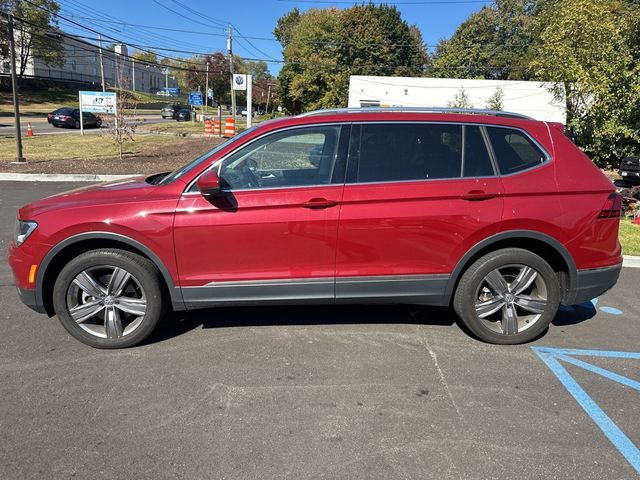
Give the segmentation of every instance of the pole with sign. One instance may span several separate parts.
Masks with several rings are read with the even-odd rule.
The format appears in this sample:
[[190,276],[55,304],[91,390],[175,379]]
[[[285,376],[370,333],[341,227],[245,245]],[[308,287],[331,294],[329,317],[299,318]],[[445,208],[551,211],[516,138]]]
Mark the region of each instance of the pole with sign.
[[[247,78],[250,76],[243,74],[233,74],[232,79],[232,88],[235,95],[235,91],[247,91]],[[235,110],[233,113],[235,119]]]
[[117,115],[116,96],[116,92],[111,92],[79,91],[80,123],[81,135],[84,135],[83,113],[87,112],[94,113],[105,113],[113,115]]

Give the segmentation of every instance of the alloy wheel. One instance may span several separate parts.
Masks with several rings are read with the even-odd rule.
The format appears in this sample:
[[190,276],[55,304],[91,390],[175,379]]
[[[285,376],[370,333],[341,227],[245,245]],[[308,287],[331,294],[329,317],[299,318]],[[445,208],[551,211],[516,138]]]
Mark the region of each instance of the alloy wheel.
[[532,327],[540,318],[547,307],[548,291],[547,286],[542,276],[534,269],[528,266],[520,264],[509,264],[495,269],[488,273],[481,282],[476,292],[474,308],[477,316],[484,325],[491,330],[504,335],[514,335],[522,332]]
[[76,324],[88,333],[99,338],[117,339],[129,335],[139,327],[146,313],[147,303],[145,292],[140,283],[132,274],[123,268],[106,265],[101,265],[82,270],[73,280],[67,290],[66,303],[69,314]]

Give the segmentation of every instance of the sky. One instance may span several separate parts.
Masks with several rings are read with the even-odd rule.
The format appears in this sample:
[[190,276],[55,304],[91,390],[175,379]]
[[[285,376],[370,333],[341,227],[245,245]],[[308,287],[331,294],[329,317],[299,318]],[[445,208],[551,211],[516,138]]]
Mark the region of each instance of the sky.
[[[266,60],[271,74],[277,75],[281,67],[282,53],[280,44],[273,38],[273,31],[278,19],[286,13],[296,7],[302,11],[312,8],[347,8],[355,3],[347,0],[324,1],[300,0],[110,0],[106,2],[97,2],[90,0],[58,0],[61,8],[60,15],[70,20],[125,43],[144,46],[170,57],[188,57],[195,53],[226,51],[226,31],[228,23],[234,26],[234,53],[246,58]],[[435,46],[440,39],[450,37],[460,23],[473,13],[491,2],[480,0],[399,0],[386,2],[397,7],[406,21],[419,27],[425,42],[430,47]],[[82,29],[66,20],[58,19],[61,29],[70,33],[94,37],[95,34]],[[105,37],[106,42],[113,41]]]

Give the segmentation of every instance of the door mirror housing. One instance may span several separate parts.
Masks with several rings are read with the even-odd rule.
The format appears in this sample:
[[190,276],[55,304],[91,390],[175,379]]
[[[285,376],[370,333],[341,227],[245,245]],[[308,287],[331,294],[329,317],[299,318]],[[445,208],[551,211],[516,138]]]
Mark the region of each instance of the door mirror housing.
[[208,170],[197,179],[196,183],[197,187],[202,195],[206,197],[213,197],[219,195],[221,190],[220,185],[220,180],[218,175],[215,170]]

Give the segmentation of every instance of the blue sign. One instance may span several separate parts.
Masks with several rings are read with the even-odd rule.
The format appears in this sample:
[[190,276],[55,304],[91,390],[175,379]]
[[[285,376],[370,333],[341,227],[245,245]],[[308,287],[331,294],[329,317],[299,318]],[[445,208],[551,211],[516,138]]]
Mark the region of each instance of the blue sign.
[[189,104],[193,106],[202,106],[203,104],[203,100],[202,93],[200,92],[190,92],[189,95]]

